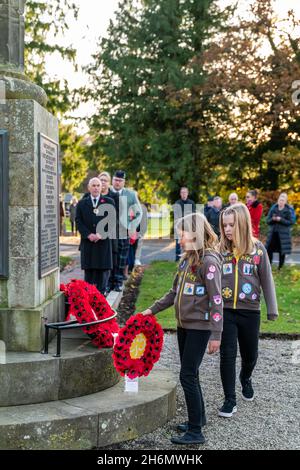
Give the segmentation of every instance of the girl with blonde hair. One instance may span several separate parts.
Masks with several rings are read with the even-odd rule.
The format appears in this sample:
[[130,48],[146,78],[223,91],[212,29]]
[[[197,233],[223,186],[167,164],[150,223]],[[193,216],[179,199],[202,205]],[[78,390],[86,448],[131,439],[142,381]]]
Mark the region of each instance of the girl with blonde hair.
[[239,379],[241,383],[243,400],[252,401],[254,397],[254,391],[252,385],[251,378],[258,356],[258,343],[260,320],[260,297],[262,288],[267,307],[268,320],[277,319],[278,313],[275,288],[269,259],[264,245],[253,236],[250,215],[247,207],[240,202],[229,207],[222,212],[220,224],[221,237],[220,244],[223,261],[222,272],[222,293],[224,304],[224,321],[220,352],[221,360],[220,367],[225,399],[224,403],[219,412],[219,416],[230,417],[237,411],[235,386],[236,372],[237,342],[239,344],[241,359],[241,368]]
[[221,258],[216,250],[218,239],[205,217],[199,213],[194,213],[179,219],[176,225],[176,229],[180,237],[180,244],[184,252],[179,264],[172,287],[168,293],[143,312],[143,314],[156,314],[174,304],[177,323],[177,334],[181,366],[180,375],[180,381],[184,391],[188,415],[188,421],[177,426],[178,430],[186,433],[181,436],[171,437],[171,443],[187,445],[204,443],[205,439],[202,433],[202,428],[206,423],[204,403],[199,378],[199,370],[207,345],[209,354],[219,351],[222,328],[221,264]]

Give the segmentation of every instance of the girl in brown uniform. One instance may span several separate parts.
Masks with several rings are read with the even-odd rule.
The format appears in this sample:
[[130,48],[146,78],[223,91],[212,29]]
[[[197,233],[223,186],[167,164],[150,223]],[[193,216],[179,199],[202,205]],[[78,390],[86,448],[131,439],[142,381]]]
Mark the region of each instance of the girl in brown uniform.
[[264,245],[253,237],[250,216],[247,207],[243,204],[236,204],[224,210],[221,217],[221,253],[223,258],[222,275],[222,293],[224,304],[224,322],[220,352],[221,358],[220,369],[225,398],[224,404],[219,411],[219,416],[230,417],[237,411],[235,390],[236,372],[237,342],[239,344],[241,359],[241,370],[239,376],[242,388],[242,395],[245,400],[250,401],[254,400],[254,391],[252,386],[251,377],[258,355],[258,344],[260,320],[260,297],[262,288],[267,307],[267,316],[269,321],[277,318],[278,312],[275,288],[269,259]]
[[205,440],[201,429],[206,423],[204,404],[199,378],[199,368],[208,344],[208,352],[213,353],[219,350],[222,328],[222,309],[223,305],[221,291],[221,258],[216,249],[218,239],[204,216],[198,212],[186,216],[178,221],[176,227],[180,237],[180,243],[184,253],[179,263],[179,267],[174,279],[173,286],[167,294],[142,313],[147,314],[156,314],[174,304],[177,323],[177,333],[181,365],[180,376],[180,381],[184,391],[188,414],[188,422],[178,425],[177,429],[186,433],[184,435],[172,437],[171,442],[175,444],[202,444]]

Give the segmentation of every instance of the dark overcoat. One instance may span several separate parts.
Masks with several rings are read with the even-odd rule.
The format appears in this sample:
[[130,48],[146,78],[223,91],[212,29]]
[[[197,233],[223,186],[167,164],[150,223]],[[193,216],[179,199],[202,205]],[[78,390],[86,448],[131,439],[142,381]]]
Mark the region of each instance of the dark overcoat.
[[[267,250],[270,245],[273,236],[275,232],[278,232],[281,248],[281,254],[290,254],[292,249],[291,226],[293,224],[292,219],[291,212],[289,206],[285,205],[283,209],[279,210],[278,204],[276,204],[270,208],[267,218],[267,222],[270,227],[269,230],[266,245]],[[282,219],[278,222],[273,220],[272,218],[274,215],[279,217]]]
[[[102,239],[96,242],[92,242],[87,238],[91,233],[95,234],[98,223],[106,217],[107,213],[100,216],[94,213],[93,204],[90,195],[80,200],[77,205],[76,216],[76,222],[78,230],[81,235],[81,242],[80,246],[81,256],[81,267],[83,270],[90,269],[98,269],[109,270],[113,268],[112,253],[112,242],[111,238]],[[100,196],[97,209],[103,204],[108,204],[115,206],[114,200],[106,196]]]

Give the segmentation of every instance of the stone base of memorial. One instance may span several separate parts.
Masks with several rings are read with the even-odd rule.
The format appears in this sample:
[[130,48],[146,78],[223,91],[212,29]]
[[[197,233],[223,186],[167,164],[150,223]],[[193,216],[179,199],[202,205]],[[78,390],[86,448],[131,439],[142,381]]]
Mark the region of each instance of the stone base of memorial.
[[58,163],[54,161],[58,156],[58,120],[33,99],[7,99],[1,108],[0,119],[0,129],[8,133],[8,149],[7,153],[9,173],[8,202],[9,217],[7,226],[8,250],[8,272],[0,274],[0,339],[5,342],[6,350],[15,351],[40,351],[43,346],[44,323],[64,320],[64,296],[59,291],[59,261],[58,240],[59,214],[57,203],[59,190],[55,172],[52,167]]

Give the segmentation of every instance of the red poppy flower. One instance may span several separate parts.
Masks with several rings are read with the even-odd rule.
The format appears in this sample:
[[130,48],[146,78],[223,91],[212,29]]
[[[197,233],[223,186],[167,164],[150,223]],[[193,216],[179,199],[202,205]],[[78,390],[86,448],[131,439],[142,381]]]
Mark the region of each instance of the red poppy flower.
[[[67,321],[73,315],[79,323],[82,323],[83,331],[89,335],[94,345],[99,348],[108,347],[112,347],[114,342],[112,333],[118,333],[119,327],[115,319],[109,320],[108,322],[88,327],[84,327],[84,323],[88,323],[97,320],[101,320],[112,316],[114,312],[103,295],[98,291],[96,287],[89,284],[84,281],[73,279],[69,284],[61,286],[61,289],[68,298],[70,305]],[[101,310],[100,314],[97,313]]]
[[[154,316],[145,316],[139,313],[137,315],[130,317],[125,326],[120,331],[117,339],[114,345],[113,354],[114,364],[117,370],[123,377],[126,373],[129,378],[133,378],[149,374],[153,367],[154,363],[158,361],[159,359],[163,344],[163,331],[161,327]],[[153,345],[157,338],[159,340],[154,350]]]

